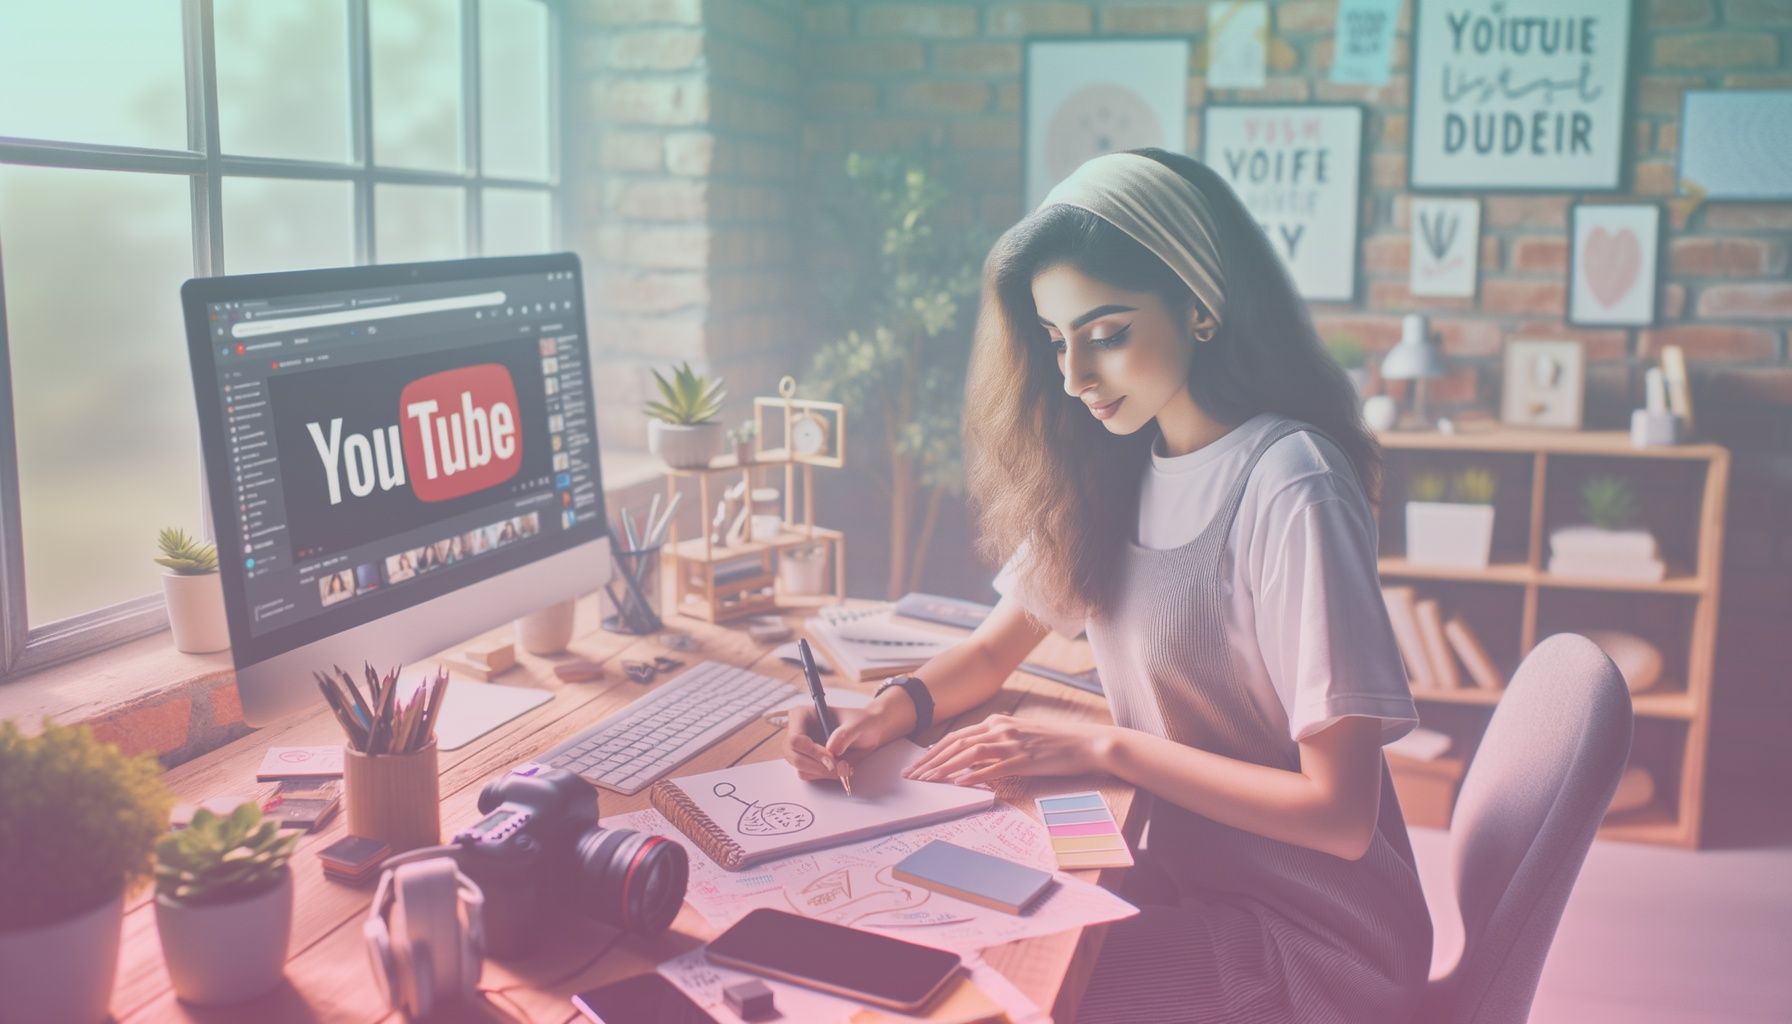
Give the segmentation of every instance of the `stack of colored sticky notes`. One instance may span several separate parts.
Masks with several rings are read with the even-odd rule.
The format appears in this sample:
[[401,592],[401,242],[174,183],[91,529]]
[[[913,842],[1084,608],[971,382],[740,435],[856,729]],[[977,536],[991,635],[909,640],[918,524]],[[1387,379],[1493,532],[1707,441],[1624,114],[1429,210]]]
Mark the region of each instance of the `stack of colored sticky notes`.
[[1066,869],[1125,867],[1133,865],[1134,859],[1106,801],[1098,791],[1089,791],[1036,799],[1036,803],[1046,826],[1059,867]]

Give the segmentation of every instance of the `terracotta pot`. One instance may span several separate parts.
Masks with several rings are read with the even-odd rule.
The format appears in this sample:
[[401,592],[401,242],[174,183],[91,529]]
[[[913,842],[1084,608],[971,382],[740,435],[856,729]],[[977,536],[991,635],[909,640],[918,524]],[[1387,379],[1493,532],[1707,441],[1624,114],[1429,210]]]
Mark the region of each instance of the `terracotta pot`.
[[157,895],[155,911],[165,964],[176,995],[185,1002],[201,1005],[223,1005],[251,1000],[275,988],[283,977],[291,928],[294,893],[291,869],[287,867],[276,885],[255,895],[229,903],[188,905]]

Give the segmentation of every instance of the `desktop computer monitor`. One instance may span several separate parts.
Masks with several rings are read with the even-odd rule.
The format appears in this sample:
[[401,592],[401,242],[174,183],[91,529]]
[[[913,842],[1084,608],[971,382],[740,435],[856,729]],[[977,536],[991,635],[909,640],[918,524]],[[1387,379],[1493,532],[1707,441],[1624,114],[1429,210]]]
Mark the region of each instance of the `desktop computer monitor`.
[[[410,664],[518,616],[602,587],[611,572],[579,262],[572,253],[194,279],[182,289],[210,504],[236,675],[245,721],[257,727],[322,700],[313,670]],[[443,701],[437,736],[450,749],[550,698],[550,691],[455,681]]]

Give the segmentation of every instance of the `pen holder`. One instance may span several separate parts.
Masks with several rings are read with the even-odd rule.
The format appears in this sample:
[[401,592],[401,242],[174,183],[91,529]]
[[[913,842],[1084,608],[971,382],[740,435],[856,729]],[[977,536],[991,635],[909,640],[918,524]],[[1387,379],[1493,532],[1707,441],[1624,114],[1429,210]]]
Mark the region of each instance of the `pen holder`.
[[434,743],[416,752],[401,754],[369,754],[350,748],[345,749],[344,774],[344,797],[347,807],[349,833],[386,842],[394,853],[440,844],[438,749]]
[[611,537],[615,575],[605,588],[616,612],[602,620],[603,628],[612,632],[631,635],[645,635],[659,632],[663,627],[659,612],[660,583],[658,571],[663,544],[636,550],[625,550]]

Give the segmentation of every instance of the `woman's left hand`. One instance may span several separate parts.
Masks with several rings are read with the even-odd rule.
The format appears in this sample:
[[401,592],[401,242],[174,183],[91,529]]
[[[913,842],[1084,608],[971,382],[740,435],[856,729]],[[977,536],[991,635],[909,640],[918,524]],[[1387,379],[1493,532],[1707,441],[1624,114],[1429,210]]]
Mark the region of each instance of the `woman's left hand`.
[[962,785],[976,785],[1001,776],[1079,775],[1103,770],[1113,742],[1114,727],[1095,724],[1029,720],[996,713],[981,722],[947,734],[905,773],[905,777],[926,781],[950,781]]

